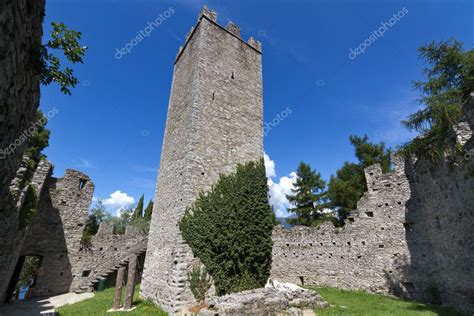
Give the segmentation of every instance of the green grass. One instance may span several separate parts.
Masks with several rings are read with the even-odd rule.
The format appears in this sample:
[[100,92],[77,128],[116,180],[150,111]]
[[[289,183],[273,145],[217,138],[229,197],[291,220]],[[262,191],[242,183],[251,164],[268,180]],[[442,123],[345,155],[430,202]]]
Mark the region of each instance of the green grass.
[[433,315],[448,316],[461,315],[453,310],[440,306],[424,304],[408,301],[386,296],[371,294],[360,291],[349,291],[330,288],[311,288],[317,291],[331,306],[325,309],[316,311],[318,315],[408,315]]
[[[107,310],[112,307],[115,288],[109,288],[100,292],[96,292],[94,297],[74,304],[68,305],[58,308],[58,313],[60,316],[93,315],[144,315],[167,316],[167,313],[160,309],[150,302],[139,298],[139,286],[137,284],[134,295],[133,306],[136,306],[135,310],[126,313],[120,312],[107,313]],[[123,296],[125,292],[123,289]]]
[[[331,306],[325,309],[316,311],[317,315],[378,315],[425,315],[423,316],[433,315],[448,316],[461,315],[453,310],[441,306],[422,304],[386,296],[370,294],[362,291],[349,291],[330,288],[311,288],[318,292]],[[114,292],[114,288],[110,288],[101,292],[97,292],[93,298],[77,303],[59,308],[58,312],[60,316],[93,315],[148,315],[165,316],[168,314],[150,302],[139,298],[139,285],[137,285],[135,292],[133,305],[138,307],[131,312],[125,313],[121,312],[109,313],[105,312],[112,307]]]

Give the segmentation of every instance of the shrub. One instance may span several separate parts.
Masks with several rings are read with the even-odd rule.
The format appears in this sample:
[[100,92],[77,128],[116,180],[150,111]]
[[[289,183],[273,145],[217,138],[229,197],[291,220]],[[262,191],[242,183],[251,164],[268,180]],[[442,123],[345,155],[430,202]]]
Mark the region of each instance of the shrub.
[[201,193],[195,202],[186,212],[180,223],[180,228],[184,239],[190,246],[195,254],[202,262],[213,279],[218,295],[256,288],[264,285],[269,275],[271,264],[272,241],[271,236],[274,223],[274,217],[268,201],[268,189],[263,158],[258,162],[250,162],[244,165],[238,165],[235,173],[230,175],[221,175],[216,185],[207,194]]
[[196,263],[193,267],[192,271],[188,273],[188,279],[190,283],[190,288],[195,298],[199,303],[203,303],[205,301],[206,295],[208,291],[211,286],[211,282],[205,267],[201,267],[201,263]]

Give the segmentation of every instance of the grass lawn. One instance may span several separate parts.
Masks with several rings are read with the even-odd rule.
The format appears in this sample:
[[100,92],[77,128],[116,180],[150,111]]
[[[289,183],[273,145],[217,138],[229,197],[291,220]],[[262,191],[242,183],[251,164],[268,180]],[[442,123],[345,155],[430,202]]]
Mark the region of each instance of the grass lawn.
[[313,288],[332,306],[322,310],[317,310],[317,315],[438,315],[442,316],[461,315],[453,310],[439,306],[416,303],[416,302],[402,300],[386,296],[370,294],[360,291],[348,291],[331,288]]
[[[167,313],[160,309],[150,302],[143,300],[139,298],[139,285],[137,285],[135,290],[134,297],[133,306],[136,306],[135,310],[125,313],[121,312],[107,313],[107,310],[112,307],[115,288],[109,288],[100,292],[96,292],[94,297],[90,299],[70,305],[63,306],[57,309],[58,314],[62,316],[77,315],[128,315],[144,315],[167,316]],[[124,289],[123,292],[123,296],[125,292]]]
[[[317,315],[390,315],[434,315],[447,316],[462,315],[454,311],[454,310],[434,305],[422,304],[410,301],[406,301],[386,296],[370,294],[359,291],[348,291],[331,288],[311,288],[318,292],[331,306],[322,310],[317,310]],[[134,297],[134,305],[136,309],[128,313],[119,313],[121,312],[109,313],[105,312],[112,307],[114,292],[114,288],[110,288],[101,292],[97,292],[93,298],[77,303],[59,308],[58,312],[60,316],[79,315],[148,315],[165,316],[168,314],[150,302],[143,300],[139,298],[139,285],[137,285]]]

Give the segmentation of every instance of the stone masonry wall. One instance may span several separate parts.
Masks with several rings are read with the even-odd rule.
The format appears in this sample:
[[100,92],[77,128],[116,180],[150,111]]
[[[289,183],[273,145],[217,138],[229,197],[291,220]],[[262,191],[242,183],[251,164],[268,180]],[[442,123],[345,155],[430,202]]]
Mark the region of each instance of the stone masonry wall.
[[263,155],[262,122],[262,76],[260,44],[253,39],[246,43],[240,37],[239,28],[231,23],[226,29],[216,24],[216,14],[204,8],[195,27],[188,34],[185,47],[180,50],[176,59],[158,179],[154,210],[151,226],[141,292],[144,297],[152,300],[170,312],[179,311],[193,304],[194,299],[188,285],[187,274],[193,263],[194,257],[189,246],[184,243],[179,232],[178,222],[182,217],[186,208],[194,201],[199,192],[207,190],[218,180],[219,174],[232,172],[237,164],[261,159]]
[[369,189],[358,203],[357,211],[348,219],[349,223],[342,228],[335,228],[331,222],[325,222],[317,228],[312,228],[297,226],[288,231],[279,226],[274,230],[273,237],[274,244],[273,249],[271,277],[280,281],[284,281],[307,285],[312,284],[320,286],[324,285],[352,289],[364,289],[374,292],[387,293],[387,276],[404,283],[403,275],[396,269],[400,260],[405,261],[410,259],[405,238],[405,227],[404,212],[406,203],[410,197],[409,184],[403,172],[403,165],[397,158],[394,172],[389,174],[383,174],[379,165],[375,165],[366,169],[366,176]]
[[94,185],[90,180],[88,176],[80,172],[68,169],[63,178],[56,179],[52,177],[48,178],[47,186],[40,196],[38,212],[29,230],[22,250],[21,255],[38,255],[43,257],[43,273],[38,279],[35,291],[35,296],[60,294],[69,291],[73,278],[72,266],[75,261],[75,254],[81,250],[81,239],[85,223],[87,219],[89,206],[92,200]]
[[[29,186],[33,187],[39,197],[46,186],[48,179],[51,175],[53,167],[49,161],[45,160],[41,160],[38,165],[28,185],[20,185],[25,181],[26,173],[26,167],[23,165],[18,169],[17,174],[12,183],[10,191],[16,203],[15,208],[14,216],[9,218],[13,220],[7,231],[10,233],[9,238],[3,238],[0,253],[1,266],[5,268],[0,270],[0,283],[2,286],[2,298],[6,299],[7,287],[14,286],[10,281],[28,232],[32,225],[28,225],[25,229],[19,230],[19,210],[23,204],[25,199],[25,194]],[[26,164],[27,160],[22,162]]]
[[464,128],[460,137],[465,145],[463,156],[435,165],[424,160],[412,161],[395,160],[395,171],[389,174],[382,174],[378,164],[365,169],[368,190],[358,203],[357,210],[343,228],[334,228],[331,223],[326,223],[317,228],[297,227],[287,231],[278,226],[273,233],[272,277],[282,281],[352,289],[361,289],[379,293],[390,293],[422,301],[450,305],[467,313],[474,313],[474,240],[472,229],[474,225],[474,156],[466,154],[474,151],[474,140],[470,131],[474,130],[474,97],[465,105],[466,121],[469,128]]
[[[12,256],[16,248],[15,241],[17,237],[18,214],[15,206],[16,202],[10,191],[10,184],[17,174],[27,142],[21,140],[20,136],[27,128],[34,118],[35,112],[39,104],[40,92],[39,78],[31,67],[32,52],[41,40],[45,0],[1,0],[0,5],[0,141],[0,219],[0,243],[3,247],[0,251],[0,304],[4,303],[8,281],[8,277],[13,271],[16,257]],[[8,155],[5,151],[7,147],[14,148],[13,152]]]
[[126,263],[132,254],[142,254],[146,251],[147,241],[147,237],[142,235],[132,226],[127,226],[125,235],[113,235],[113,226],[105,223],[101,223],[97,234],[92,237],[90,246],[84,247],[73,254],[71,268],[73,279],[70,287],[70,291],[82,292],[91,290],[100,277],[104,277],[115,272],[117,268]]

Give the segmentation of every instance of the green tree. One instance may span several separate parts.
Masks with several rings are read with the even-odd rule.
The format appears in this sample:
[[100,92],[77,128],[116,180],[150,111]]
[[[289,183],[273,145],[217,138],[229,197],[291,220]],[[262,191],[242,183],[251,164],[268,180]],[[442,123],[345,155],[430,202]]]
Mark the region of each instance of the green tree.
[[143,216],[144,198],[144,194],[142,194],[133,213],[132,218],[133,219],[139,218]]
[[87,47],[79,45],[79,41],[82,37],[82,33],[74,30],[69,30],[64,23],[52,22],[53,29],[51,33],[51,39],[44,45],[39,45],[38,53],[35,57],[33,63],[37,69],[42,84],[47,85],[55,81],[60,86],[61,92],[70,95],[71,93],[70,88],[73,88],[79,81],[73,74],[73,70],[67,67],[63,69],[59,58],[53,52],[53,50],[61,50],[68,61],[74,64],[79,63],[83,63],[83,58]]
[[266,283],[271,267],[272,236],[273,223],[272,210],[268,201],[268,189],[264,163],[262,158],[259,162],[250,162],[244,165],[238,165],[235,174],[221,175],[218,181],[208,193],[201,193],[195,202],[186,212],[180,223],[180,228],[184,239],[190,246],[195,254],[205,266],[209,274],[213,277],[218,295],[261,287]]
[[94,207],[90,209],[87,221],[83,231],[83,234],[81,240],[84,247],[90,244],[91,237],[95,235],[98,231],[101,222],[109,222],[113,216],[108,212],[103,204],[102,200],[98,200]]
[[461,42],[452,39],[448,41],[433,42],[418,49],[420,56],[429,66],[423,70],[427,81],[413,81],[414,88],[420,90],[421,94],[420,102],[424,107],[420,110],[412,114],[402,123],[409,129],[422,134],[401,147],[401,151],[409,155],[414,154],[419,157],[425,157],[433,161],[438,161],[454,151],[449,141],[449,137],[453,126],[459,122],[462,116],[462,106],[469,97],[470,92],[474,90],[474,50],[464,51]]
[[298,167],[297,172],[297,177],[292,190],[292,194],[287,196],[288,201],[295,206],[291,208],[287,211],[297,214],[295,218],[290,218],[289,222],[293,224],[309,226],[315,225],[322,216],[321,211],[325,206],[325,192],[326,182],[321,178],[321,174],[311,169],[311,165],[301,162]]
[[332,175],[329,182],[327,195],[330,207],[338,211],[339,219],[343,221],[349,212],[356,209],[358,201],[367,190],[367,186],[363,169],[378,162],[381,165],[382,171],[386,173],[390,171],[391,162],[390,158],[391,154],[391,149],[387,148],[383,142],[377,144],[369,142],[368,135],[362,137],[354,136],[350,136],[349,139],[354,148],[356,157],[359,162],[355,163],[346,162],[341,169],[337,170],[336,175]]
[[134,210],[131,208],[121,209],[119,216],[115,216],[111,218],[108,222],[108,223],[113,225],[113,233],[116,234],[121,235],[125,234],[126,228],[132,220],[132,215]]
[[151,219],[152,214],[153,210],[153,206],[154,204],[152,200],[150,200],[146,208],[145,209],[144,214],[144,218],[148,221],[152,220]]
[[40,110],[37,110],[35,118],[36,126],[36,130],[30,135],[28,146],[24,153],[30,160],[28,168],[33,169],[41,159],[45,157],[45,156],[42,152],[44,148],[48,147],[49,144],[50,130],[46,128],[47,119]]

